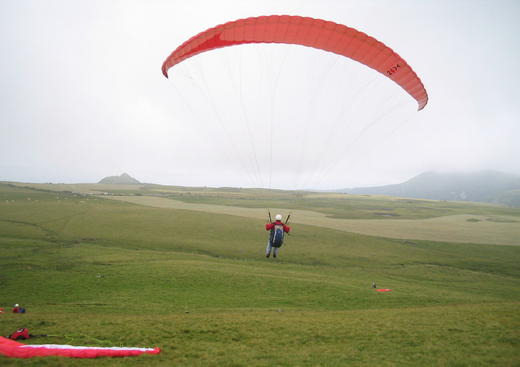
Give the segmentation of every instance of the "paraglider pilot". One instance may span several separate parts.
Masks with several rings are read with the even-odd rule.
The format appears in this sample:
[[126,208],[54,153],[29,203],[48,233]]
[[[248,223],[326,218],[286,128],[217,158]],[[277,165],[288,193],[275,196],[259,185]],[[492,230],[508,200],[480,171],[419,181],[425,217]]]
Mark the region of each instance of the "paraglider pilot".
[[25,308],[19,306],[19,304],[15,304],[12,310],[13,313],[25,313]]
[[266,256],[268,259],[273,252],[273,257],[277,258],[278,249],[282,246],[284,238],[285,233],[290,233],[291,228],[282,222],[282,215],[278,213],[275,217],[275,222],[267,223],[265,227],[267,231],[270,231],[269,237],[266,249]]

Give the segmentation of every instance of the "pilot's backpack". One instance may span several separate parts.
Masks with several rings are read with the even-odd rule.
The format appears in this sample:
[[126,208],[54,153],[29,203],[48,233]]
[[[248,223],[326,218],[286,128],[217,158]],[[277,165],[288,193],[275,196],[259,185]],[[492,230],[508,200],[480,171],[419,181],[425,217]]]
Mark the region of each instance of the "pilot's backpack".
[[275,224],[273,228],[271,230],[271,245],[274,247],[281,247],[283,243],[284,237],[284,228],[283,224]]
[[25,328],[20,328],[22,329],[19,329],[15,332],[10,335],[9,334],[9,338],[13,340],[24,339],[29,339],[31,335],[29,334],[29,330]]

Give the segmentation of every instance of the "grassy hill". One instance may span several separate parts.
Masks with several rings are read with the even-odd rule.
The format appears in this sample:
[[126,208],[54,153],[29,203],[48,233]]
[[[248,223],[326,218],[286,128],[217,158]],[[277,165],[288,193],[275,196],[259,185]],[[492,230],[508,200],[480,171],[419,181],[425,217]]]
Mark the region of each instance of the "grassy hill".
[[99,181],[99,184],[140,184],[140,182],[126,173],[124,173],[118,176],[109,176],[104,178]]
[[[0,334],[5,335],[20,327],[28,327],[32,333],[58,335],[29,341],[33,343],[62,343],[107,346],[160,346],[164,351],[157,356],[89,361],[57,359],[16,360],[0,357],[1,366],[79,366],[87,363],[102,366],[132,365],[161,366],[344,366],[418,366],[511,366],[519,364],[520,246],[511,246],[383,238],[296,222],[277,260],[264,258],[265,243],[264,218],[238,215],[234,208],[261,209],[276,203],[293,211],[306,210],[342,219],[396,219],[378,215],[381,207],[410,220],[464,214],[520,220],[520,209],[422,201],[405,202],[371,197],[350,202],[341,197],[279,191],[181,188],[147,185],[130,188],[116,185],[111,192],[92,184],[75,191],[54,185],[0,185],[0,308],[19,303],[27,308],[27,314],[0,314]],[[182,201],[191,204],[228,206],[234,215],[173,208],[162,208],[106,199],[120,194]],[[394,291],[380,294],[371,288],[372,281]],[[110,195],[86,195],[90,192]]]
[[398,184],[375,187],[344,189],[338,191],[354,194],[371,194],[439,200],[451,200],[481,202],[499,203],[505,205],[519,207],[520,203],[519,193],[520,187],[520,177],[518,176],[494,171],[481,171],[470,173],[448,173],[426,172],[415,177],[405,182]]

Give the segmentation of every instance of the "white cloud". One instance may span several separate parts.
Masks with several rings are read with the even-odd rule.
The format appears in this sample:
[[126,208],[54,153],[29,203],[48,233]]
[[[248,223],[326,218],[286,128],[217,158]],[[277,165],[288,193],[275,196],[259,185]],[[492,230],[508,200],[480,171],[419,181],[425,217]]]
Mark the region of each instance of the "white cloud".
[[[346,1],[220,1],[191,1],[19,1],[9,0],[0,4],[0,84],[0,180],[95,182],[104,176],[128,172],[143,181],[177,185],[303,187],[342,187],[393,183],[430,169],[498,169],[520,173],[519,123],[520,81],[516,70],[520,60],[520,27],[514,15],[520,10],[517,1],[484,2]],[[238,18],[269,14],[286,14],[312,16],[343,23],[377,37],[403,56],[421,77],[430,95],[430,103],[422,112],[415,112],[415,102],[393,83],[354,62],[346,62],[338,56],[301,47],[270,45],[235,47],[202,54],[176,66],[167,80],[160,73],[161,62],[174,48],[201,30]]]

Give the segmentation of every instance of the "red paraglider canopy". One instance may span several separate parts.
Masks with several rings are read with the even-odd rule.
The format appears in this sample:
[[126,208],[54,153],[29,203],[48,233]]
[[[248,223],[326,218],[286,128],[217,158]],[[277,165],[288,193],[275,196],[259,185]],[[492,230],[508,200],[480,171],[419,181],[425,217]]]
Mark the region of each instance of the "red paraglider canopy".
[[160,354],[160,348],[145,348],[123,347],[89,347],[65,345],[30,345],[17,342],[6,338],[0,337],[0,355],[15,358],[26,358],[50,356],[59,356],[77,358],[117,357],[134,356],[140,355],[144,353],[149,354]]
[[388,292],[392,291],[392,289],[376,289],[377,292]]
[[315,48],[331,52],[348,57],[376,70],[389,78],[399,85],[418,102],[418,110],[423,109],[428,101],[428,95],[420,79],[404,59],[383,43],[368,35],[347,26],[329,21],[305,17],[282,15],[271,15],[237,20],[216,26],[198,34],[182,44],[165,60],[162,66],[162,73],[168,78],[168,70],[175,65],[190,57],[206,51],[229,46],[254,43],[279,43],[296,44]]

